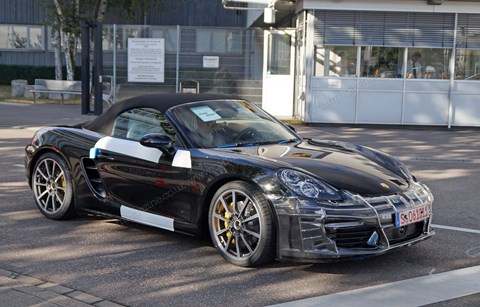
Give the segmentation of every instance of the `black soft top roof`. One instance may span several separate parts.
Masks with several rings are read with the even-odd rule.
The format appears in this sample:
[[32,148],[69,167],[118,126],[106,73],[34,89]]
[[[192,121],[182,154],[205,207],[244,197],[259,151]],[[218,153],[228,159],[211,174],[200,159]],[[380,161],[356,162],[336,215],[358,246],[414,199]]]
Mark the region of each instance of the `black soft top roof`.
[[150,94],[130,98],[116,103],[102,114],[84,125],[82,126],[87,129],[105,134],[110,134],[115,120],[118,115],[130,109],[144,107],[153,108],[158,110],[164,114],[171,107],[191,102],[202,101],[225,99],[240,99],[237,97],[232,95],[206,94]]

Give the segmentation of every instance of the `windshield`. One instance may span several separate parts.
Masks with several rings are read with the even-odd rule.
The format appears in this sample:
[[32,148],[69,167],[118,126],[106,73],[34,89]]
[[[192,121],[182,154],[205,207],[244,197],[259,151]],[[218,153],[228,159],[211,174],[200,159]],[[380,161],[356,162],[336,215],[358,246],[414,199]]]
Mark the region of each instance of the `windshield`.
[[199,148],[221,148],[245,146],[251,146],[292,142],[300,140],[299,136],[272,117],[256,106],[245,101],[239,100],[215,100],[211,101],[197,102],[185,104],[172,108],[171,112],[174,118],[193,146]]

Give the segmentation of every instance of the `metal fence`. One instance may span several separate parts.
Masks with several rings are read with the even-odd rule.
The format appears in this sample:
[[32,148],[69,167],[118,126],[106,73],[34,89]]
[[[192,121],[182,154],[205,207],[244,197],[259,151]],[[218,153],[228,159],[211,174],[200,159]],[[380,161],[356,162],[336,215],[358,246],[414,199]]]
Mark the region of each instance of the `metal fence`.
[[[169,26],[111,25],[103,25],[103,81],[119,85],[120,89],[118,95],[121,98],[137,95],[141,93],[171,93],[183,91],[196,91],[197,85],[200,93],[211,93],[234,94],[259,104],[262,102],[263,40],[263,30],[256,29],[205,27]],[[165,43],[164,74],[164,82],[156,83],[128,82],[128,38],[163,38]],[[205,64],[205,60],[214,62]]]

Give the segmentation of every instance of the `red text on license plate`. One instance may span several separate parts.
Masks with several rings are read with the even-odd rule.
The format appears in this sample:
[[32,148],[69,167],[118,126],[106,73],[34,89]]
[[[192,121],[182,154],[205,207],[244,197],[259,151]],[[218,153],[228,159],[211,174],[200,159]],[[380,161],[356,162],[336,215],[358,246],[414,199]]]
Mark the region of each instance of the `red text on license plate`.
[[410,209],[402,212],[396,213],[396,228],[400,227],[420,221],[427,219],[429,216],[429,209],[427,205],[424,205],[419,207]]

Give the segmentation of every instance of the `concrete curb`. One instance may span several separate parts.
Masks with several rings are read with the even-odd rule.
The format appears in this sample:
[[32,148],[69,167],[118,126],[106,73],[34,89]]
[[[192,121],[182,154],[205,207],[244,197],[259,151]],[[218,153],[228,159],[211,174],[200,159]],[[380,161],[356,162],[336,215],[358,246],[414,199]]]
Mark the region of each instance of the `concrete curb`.
[[73,289],[18,273],[6,270],[0,268],[0,301],[13,303],[17,306],[29,306],[33,305],[40,306],[60,306],[77,307],[88,306],[107,307],[124,306],[119,304]]

